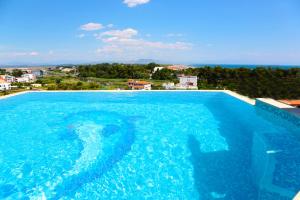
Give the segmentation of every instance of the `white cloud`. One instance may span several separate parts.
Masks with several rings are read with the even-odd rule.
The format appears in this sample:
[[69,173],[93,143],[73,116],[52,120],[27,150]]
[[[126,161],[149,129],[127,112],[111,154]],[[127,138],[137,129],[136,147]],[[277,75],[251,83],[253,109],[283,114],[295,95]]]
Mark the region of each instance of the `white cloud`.
[[131,38],[137,35],[138,33],[138,31],[134,29],[130,28],[126,28],[128,29],[120,30],[114,30],[108,31],[101,33],[98,37],[98,39],[101,39],[106,40],[104,39],[112,40],[117,39],[115,40],[122,39]]
[[84,38],[85,36],[85,34],[80,34],[75,37],[81,38]]
[[150,2],[150,0],[124,0],[123,3],[126,4],[127,4],[127,6],[131,8],[134,7],[138,6],[139,5],[145,4]]
[[138,35],[138,31],[134,29],[130,28],[126,28],[128,29],[121,30],[117,30],[107,31],[93,36],[97,37],[96,38],[109,45],[114,44],[112,45],[118,46],[124,48],[147,48],[162,49],[185,50],[191,48],[192,45],[190,43],[180,42],[168,43],[162,42],[158,42],[150,41],[142,39],[135,37]]
[[92,23],[88,23],[81,26],[80,29],[86,31],[92,31],[99,30],[104,28],[102,24],[98,23],[96,23],[90,22]]
[[109,24],[108,23],[107,28],[113,28],[114,26],[114,24]]
[[34,51],[30,52],[15,52],[8,54],[14,57],[25,56],[38,56],[39,54],[39,52]]
[[32,56],[38,56],[40,54],[37,52],[30,52],[29,55]]

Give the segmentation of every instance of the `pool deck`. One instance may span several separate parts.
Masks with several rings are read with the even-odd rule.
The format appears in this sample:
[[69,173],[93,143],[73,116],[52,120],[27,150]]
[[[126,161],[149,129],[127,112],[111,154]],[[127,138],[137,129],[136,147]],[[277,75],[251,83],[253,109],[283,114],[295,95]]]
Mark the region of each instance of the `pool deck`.
[[295,196],[293,200],[300,200],[300,190],[296,196]]
[[2,99],[6,99],[11,97],[20,95],[31,92],[32,91],[22,91],[24,92],[19,92],[7,95],[1,96],[0,97],[0,101]]
[[236,98],[240,99],[240,100],[250,104],[253,105],[255,105],[255,99],[252,99],[248,97],[244,96],[232,91],[228,90],[223,90],[223,92]]

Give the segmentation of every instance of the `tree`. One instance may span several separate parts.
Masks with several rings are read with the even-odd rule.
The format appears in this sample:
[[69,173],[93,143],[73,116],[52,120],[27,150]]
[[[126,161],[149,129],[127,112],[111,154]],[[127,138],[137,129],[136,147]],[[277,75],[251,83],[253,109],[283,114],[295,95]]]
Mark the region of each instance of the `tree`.
[[149,71],[150,69],[152,73],[155,67],[159,67],[160,65],[157,64],[152,62],[153,63],[149,63],[146,67]]
[[5,75],[6,74],[6,70],[4,69],[0,69],[0,75]]
[[[157,80],[169,80],[175,82],[177,80],[177,74],[182,73],[188,75],[198,76],[198,86],[202,89],[228,89],[236,91],[242,94],[253,98],[260,97],[268,97],[278,99],[282,99],[286,98],[290,99],[294,98],[296,99],[300,98],[300,68],[286,69],[265,68],[261,67],[252,69],[248,68],[223,68],[220,66],[213,67],[205,66],[200,68],[191,68],[178,72],[167,69],[158,70],[152,75],[152,79]],[[94,65],[82,65],[78,67],[79,77],[83,78],[90,77],[120,79],[148,79],[153,71],[154,67],[160,66],[154,63],[151,63],[147,65],[140,65],[122,64],[114,63],[112,64],[106,63]]]
[[22,70],[16,69],[15,68],[12,72],[12,76],[19,77],[21,77],[23,74]]
[[57,84],[60,84],[62,81],[63,80],[59,78],[55,80],[56,85]]
[[166,69],[161,69],[163,70],[158,70],[152,75],[152,79],[157,80],[173,80],[177,79],[176,73],[172,70]]

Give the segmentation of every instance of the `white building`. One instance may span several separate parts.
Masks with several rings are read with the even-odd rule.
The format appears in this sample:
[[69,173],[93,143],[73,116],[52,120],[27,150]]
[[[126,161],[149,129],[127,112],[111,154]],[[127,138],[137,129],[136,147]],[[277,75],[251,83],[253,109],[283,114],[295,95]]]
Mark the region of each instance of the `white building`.
[[36,88],[41,87],[42,87],[42,84],[31,84],[31,86]]
[[22,77],[24,78],[28,78],[30,82],[35,81],[36,80],[36,76],[34,74],[30,73],[26,74],[23,74]]
[[38,69],[36,70],[32,70],[32,74],[36,77],[42,77],[47,74],[47,71],[45,70]]
[[171,82],[167,83],[163,83],[163,85],[162,85],[165,89],[166,90],[171,90],[175,89],[175,83]]
[[128,87],[132,89],[133,90],[151,90],[151,83],[149,82],[144,81],[132,80],[128,80]]
[[16,78],[14,76],[6,75],[0,75],[0,78],[9,83],[12,83],[16,81]]
[[165,67],[170,70],[176,71],[180,71],[188,69],[190,67],[188,67],[184,65],[173,65]]
[[0,79],[0,91],[4,91],[12,89],[11,88],[11,83],[9,83],[7,82],[2,79]]
[[24,74],[20,77],[16,78],[16,81],[20,83],[30,83],[35,81],[36,80],[36,76],[33,74]]
[[197,83],[198,79],[197,76],[180,76],[179,78],[179,82],[176,86],[177,89],[198,89]]
[[16,80],[16,82],[21,83],[29,83],[30,82],[29,78],[25,77],[17,77]]
[[156,67],[153,69],[153,73],[154,73],[163,69],[165,68],[163,67]]
[[72,68],[64,68],[60,71],[67,73],[69,73],[73,71],[75,70]]

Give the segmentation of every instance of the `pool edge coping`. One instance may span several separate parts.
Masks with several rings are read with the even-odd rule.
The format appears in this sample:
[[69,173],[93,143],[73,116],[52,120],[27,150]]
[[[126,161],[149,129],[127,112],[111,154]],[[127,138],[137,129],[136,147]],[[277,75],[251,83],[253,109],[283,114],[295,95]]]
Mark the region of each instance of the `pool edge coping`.
[[295,108],[295,107],[285,104],[273,99],[269,98],[257,98],[257,100],[258,100],[265,103],[281,109],[290,109]]
[[6,99],[12,97],[24,94],[32,92],[33,91],[23,91],[21,92],[17,92],[12,94],[1,96],[0,95],[0,100]]
[[96,92],[113,93],[119,93],[138,92],[221,92],[229,95],[238,99],[251,105],[255,105],[255,99],[252,99],[248,97],[241,95],[233,91],[229,90],[41,90],[37,91],[25,91],[7,95],[6,96],[2,96],[1,95],[0,100],[5,99],[16,96],[28,93],[33,93],[37,92],[44,93],[56,93],[54,92],[60,93],[67,92],[74,93],[79,92],[83,93],[87,92],[91,92],[98,93]]
[[255,106],[256,102],[256,100],[254,99],[252,99],[246,96],[242,95],[230,90],[223,90],[223,92],[242,101],[247,103],[253,106]]

